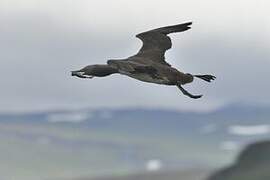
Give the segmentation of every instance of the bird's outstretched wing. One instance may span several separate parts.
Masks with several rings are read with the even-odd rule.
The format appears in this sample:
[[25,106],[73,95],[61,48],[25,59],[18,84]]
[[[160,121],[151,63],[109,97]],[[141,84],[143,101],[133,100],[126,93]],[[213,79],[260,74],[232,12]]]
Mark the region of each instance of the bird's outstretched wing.
[[172,47],[172,45],[170,37],[166,35],[171,33],[182,32],[187,30],[191,28],[190,26],[193,22],[187,22],[189,23],[184,23],[182,24],[164,27],[144,32],[137,35],[135,36],[138,38],[143,41],[143,45],[137,54],[132,57],[144,58],[145,60],[149,60],[170,66],[165,60],[165,52]]

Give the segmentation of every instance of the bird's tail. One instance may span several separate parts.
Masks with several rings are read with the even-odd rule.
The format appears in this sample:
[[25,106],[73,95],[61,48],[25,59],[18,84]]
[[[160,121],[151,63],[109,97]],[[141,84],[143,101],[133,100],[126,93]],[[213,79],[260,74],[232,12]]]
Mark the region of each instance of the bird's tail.
[[211,81],[216,79],[216,77],[212,75],[194,75],[194,77],[196,77],[208,82],[212,82]]

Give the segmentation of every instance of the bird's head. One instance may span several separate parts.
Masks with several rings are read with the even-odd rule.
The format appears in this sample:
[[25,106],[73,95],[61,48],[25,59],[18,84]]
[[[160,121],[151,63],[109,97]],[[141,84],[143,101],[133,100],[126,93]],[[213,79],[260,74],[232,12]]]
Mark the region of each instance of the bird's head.
[[107,65],[90,65],[76,71],[71,71],[71,75],[74,76],[76,76],[80,78],[92,78],[96,76],[98,77],[102,77],[107,76],[111,74],[119,72],[117,70]]

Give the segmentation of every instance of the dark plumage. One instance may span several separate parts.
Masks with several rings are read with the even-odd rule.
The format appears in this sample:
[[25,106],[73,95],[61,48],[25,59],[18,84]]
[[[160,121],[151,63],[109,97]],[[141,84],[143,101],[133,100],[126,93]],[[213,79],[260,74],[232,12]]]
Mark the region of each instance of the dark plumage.
[[93,65],[87,66],[80,70],[76,71],[72,71],[72,76],[76,76],[82,78],[86,78],[101,77],[116,73],[123,74],[141,81],[159,84],[170,85],[175,85],[181,90],[183,94],[195,99],[200,97],[203,95],[192,95],[181,86],[192,82],[195,77],[202,79],[209,82],[217,77],[210,75],[194,75],[186,73],[181,72],[174,68],[168,63],[165,60],[165,52],[172,47],[171,39],[167,34],[186,31],[190,28],[191,22],[187,23],[177,25],[164,27],[144,32],[135,36],[143,42],[143,45],[137,54],[126,59],[116,60],[108,60],[106,65]]

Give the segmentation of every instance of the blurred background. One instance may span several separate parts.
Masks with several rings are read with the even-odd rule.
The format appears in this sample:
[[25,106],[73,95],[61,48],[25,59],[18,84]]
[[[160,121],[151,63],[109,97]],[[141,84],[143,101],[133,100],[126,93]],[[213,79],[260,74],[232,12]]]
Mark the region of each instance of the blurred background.
[[[201,1],[189,0],[135,0],[117,0],[113,1],[99,0],[23,0],[0,0],[0,7],[0,80],[1,84],[0,105],[0,180],[91,179],[98,177],[128,177],[134,175],[137,180],[155,172],[154,178],[190,180],[221,177],[231,178],[227,174],[232,174],[234,167],[241,163],[242,157],[239,153],[243,152],[245,157],[253,157],[257,144],[251,146],[252,155],[245,153],[254,142],[264,141],[263,145],[258,144],[260,152],[269,153],[267,141],[270,137],[270,86],[268,78],[270,64],[269,39],[270,41],[269,0],[259,0],[218,1],[210,0]],[[182,23],[188,21],[193,21],[192,30],[172,35],[173,48],[166,53],[166,60],[175,67],[185,72],[194,73],[209,73],[217,76],[217,80],[210,84],[197,80],[186,88],[192,92],[205,94],[202,99],[195,100],[185,97],[177,88],[144,83],[117,74],[106,78],[95,78],[91,80],[84,80],[71,77],[70,70],[76,70],[88,64],[103,64],[109,59],[124,58],[133,55],[139,50],[141,43],[134,35],[158,27]],[[220,171],[221,175],[209,175],[217,170],[229,166],[229,170]],[[264,169],[270,166],[263,161]]]

